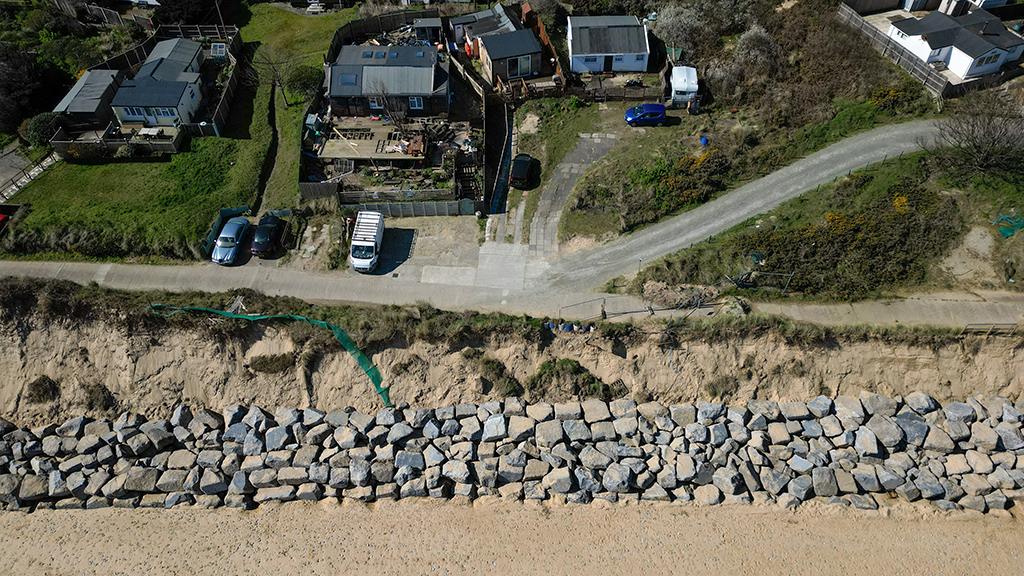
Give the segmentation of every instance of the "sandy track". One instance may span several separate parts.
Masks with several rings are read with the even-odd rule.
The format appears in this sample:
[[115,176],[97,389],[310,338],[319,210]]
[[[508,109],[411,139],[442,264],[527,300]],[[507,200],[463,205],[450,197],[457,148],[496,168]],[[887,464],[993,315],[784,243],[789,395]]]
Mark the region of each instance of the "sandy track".
[[171,510],[42,511],[29,514],[0,513],[0,574],[461,574],[676,574],[685,572],[735,574],[1017,574],[1024,557],[1024,521],[1018,518],[957,514],[949,516],[906,506],[886,513],[869,513],[811,504],[794,513],[758,506],[729,506],[705,509],[685,505],[552,507],[480,501],[475,505],[409,501],[372,506],[294,503],[247,512],[228,510]]

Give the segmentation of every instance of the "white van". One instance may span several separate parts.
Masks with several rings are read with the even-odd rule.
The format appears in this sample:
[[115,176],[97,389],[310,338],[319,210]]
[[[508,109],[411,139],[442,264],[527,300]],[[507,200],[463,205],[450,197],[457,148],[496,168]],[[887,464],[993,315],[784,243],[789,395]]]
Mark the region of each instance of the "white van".
[[691,101],[696,99],[698,91],[698,85],[697,72],[695,68],[687,66],[674,66],[671,75],[671,103],[673,107],[687,107]]
[[306,13],[311,15],[320,14],[324,13],[324,9],[322,5],[318,3],[313,3],[306,8]]
[[349,262],[354,271],[365,273],[372,272],[377,266],[384,233],[384,217],[380,212],[360,211],[357,215],[350,246]]

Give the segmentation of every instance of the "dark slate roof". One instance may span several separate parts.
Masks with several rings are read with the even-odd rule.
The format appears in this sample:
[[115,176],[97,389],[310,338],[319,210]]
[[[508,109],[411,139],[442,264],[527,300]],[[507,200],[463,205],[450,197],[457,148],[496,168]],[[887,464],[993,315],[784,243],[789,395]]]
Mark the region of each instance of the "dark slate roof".
[[430,47],[418,46],[394,46],[386,47],[349,45],[343,47],[331,68],[330,95],[334,97],[373,95],[383,91],[389,94],[402,96],[415,95],[429,96],[442,88],[447,81],[447,75],[443,68],[436,65],[437,61],[436,51]]
[[201,44],[189,40],[178,38],[157,43],[133,79],[125,81],[118,90],[113,99],[111,104],[115,106],[166,107],[176,107],[188,85],[199,81],[199,73],[185,71],[201,49]]
[[920,19],[910,18],[894,22],[893,26],[910,36],[921,36],[933,50],[946,47],[953,46],[973,58],[979,57],[996,48],[1007,50],[1024,43],[1024,39],[1007,30],[998,18],[984,10],[979,9],[967,14],[954,18],[940,12],[932,12]]
[[648,52],[645,28],[636,16],[608,16],[586,17],[571,16],[569,20],[572,37],[572,44],[571,48],[573,55],[600,54],[631,54]]
[[481,37],[487,35],[506,32],[512,32],[519,29],[520,25],[510,17],[504,7],[500,4],[495,4],[491,8],[451,19],[451,25],[462,24],[471,36]]
[[183,93],[190,83],[177,81],[171,82],[160,81],[150,77],[143,77],[125,81],[117,91],[111,103],[114,106],[165,107],[175,107],[180,101]]
[[106,105],[105,100],[109,100],[109,93],[116,84],[119,72],[114,70],[90,70],[85,73],[57,105],[53,111],[59,113],[82,113],[93,114]]
[[144,74],[163,81],[196,81],[198,74],[185,72],[186,68],[195,60],[202,47],[198,42],[180,38],[158,42],[148,56],[138,75]]
[[537,53],[541,52],[541,47],[532,30],[525,29],[514,32],[485,36],[481,40],[491,61]]

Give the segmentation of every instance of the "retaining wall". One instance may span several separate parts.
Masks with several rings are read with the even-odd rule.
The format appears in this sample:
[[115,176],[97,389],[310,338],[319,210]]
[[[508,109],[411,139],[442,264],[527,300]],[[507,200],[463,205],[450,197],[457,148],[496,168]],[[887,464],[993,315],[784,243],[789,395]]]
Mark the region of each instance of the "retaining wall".
[[705,506],[722,502],[774,502],[789,508],[816,497],[838,504],[871,510],[894,499],[930,501],[942,509],[1002,510],[1024,496],[1024,439],[1021,432],[1023,402],[1016,405],[997,397],[940,406],[926,394],[914,393],[901,400],[872,394],[786,403],[751,401],[744,408],[707,403],[666,406],[629,400],[525,404],[518,399],[429,409],[403,408],[365,414],[349,409],[325,413],[312,409],[284,409],[271,414],[255,407],[234,406],[220,413],[178,406],[168,420],[149,421],[124,413],[114,421],[74,418],[58,426],[20,430],[0,420],[0,507],[8,509],[207,506],[251,507],[267,501],[310,500],[341,497],[365,501],[400,498],[498,495],[512,499],[555,499],[584,504],[594,499],[696,502]]

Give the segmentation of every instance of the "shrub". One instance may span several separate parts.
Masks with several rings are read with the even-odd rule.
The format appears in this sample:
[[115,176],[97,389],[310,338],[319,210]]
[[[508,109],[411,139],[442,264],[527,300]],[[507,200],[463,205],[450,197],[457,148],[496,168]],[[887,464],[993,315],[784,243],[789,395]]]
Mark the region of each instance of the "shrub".
[[524,391],[522,384],[513,376],[509,374],[504,364],[495,359],[487,357],[482,357],[478,359],[479,375],[493,394],[499,397],[521,396]]
[[88,410],[98,412],[106,412],[114,409],[117,405],[116,399],[109,389],[101,384],[90,384],[85,387],[85,406]]
[[281,354],[265,355],[253,357],[249,364],[249,368],[255,372],[268,373],[281,373],[295,366],[294,354],[290,353],[283,353]]
[[624,385],[620,382],[609,385],[599,379],[577,361],[569,359],[559,359],[544,362],[535,374],[529,378],[525,385],[525,389],[535,398],[560,396],[565,394],[579,398],[598,398],[607,401],[623,396],[627,391]]
[[739,387],[738,383],[735,378],[725,375],[719,375],[706,381],[704,387],[710,397],[718,399],[726,399],[736,392]]
[[61,125],[61,118],[59,114],[51,112],[44,112],[34,116],[28,120],[22,135],[29,144],[33,146],[47,146],[50,140]]
[[37,404],[55,401],[59,398],[60,392],[60,388],[57,382],[45,375],[41,375],[27,384],[25,388],[24,399],[30,403]]

